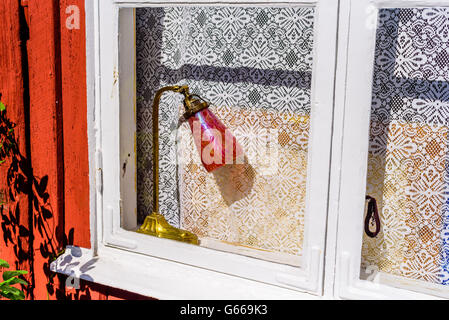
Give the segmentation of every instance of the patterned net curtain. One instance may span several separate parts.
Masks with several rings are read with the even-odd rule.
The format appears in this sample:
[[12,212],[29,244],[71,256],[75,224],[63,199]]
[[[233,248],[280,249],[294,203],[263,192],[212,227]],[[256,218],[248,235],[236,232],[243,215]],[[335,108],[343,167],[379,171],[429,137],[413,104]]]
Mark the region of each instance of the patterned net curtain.
[[449,186],[449,160],[448,137],[449,113],[449,8],[407,8],[403,9],[381,9],[379,15],[376,42],[368,167],[367,193],[378,200],[382,229],[376,238],[363,237],[362,268],[377,266],[380,271],[399,276],[440,284],[449,284],[449,216],[448,212]]
[[160,134],[161,138],[160,153],[161,170],[160,183],[160,211],[172,225],[186,229],[198,235],[204,245],[216,241],[235,244],[265,251],[300,256],[303,239],[308,142],[310,112],[314,9],[303,7],[276,8],[212,7],[137,8],[137,160],[138,216],[140,224],[152,208],[152,101],[155,91],[162,86],[186,83],[193,91],[212,103],[211,109],[235,135],[245,152],[244,164],[227,165],[213,173],[207,173],[202,166],[188,124],[178,122],[182,112],[181,96],[167,93],[161,101]]

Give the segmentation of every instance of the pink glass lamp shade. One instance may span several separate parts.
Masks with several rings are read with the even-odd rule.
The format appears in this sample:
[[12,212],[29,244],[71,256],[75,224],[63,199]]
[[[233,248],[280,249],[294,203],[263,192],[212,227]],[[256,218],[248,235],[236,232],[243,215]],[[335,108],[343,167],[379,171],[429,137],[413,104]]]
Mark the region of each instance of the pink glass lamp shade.
[[200,154],[201,160],[203,165],[208,172],[212,172],[214,170],[227,164],[234,164],[239,162],[242,158],[243,152],[242,148],[238,143],[236,139],[233,135],[219,119],[207,107],[191,115],[188,119],[194,140],[197,148]]

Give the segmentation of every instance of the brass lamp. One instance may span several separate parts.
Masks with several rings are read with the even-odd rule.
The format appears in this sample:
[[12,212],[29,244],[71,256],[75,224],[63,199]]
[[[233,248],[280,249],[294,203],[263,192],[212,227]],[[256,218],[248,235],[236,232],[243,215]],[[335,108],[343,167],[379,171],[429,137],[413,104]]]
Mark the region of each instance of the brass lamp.
[[154,236],[176,240],[194,244],[199,244],[198,236],[188,231],[173,227],[166,220],[159,212],[159,104],[162,94],[167,91],[173,91],[184,95],[184,105],[185,109],[184,118],[188,120],[193,136],[195,143],[200,154],[202,163],[207,171],[210,172],[227,164],[233,163],[243,155],[242,148],[237,142],[235,137],[231,134],[220,120],[208,109],[209,103],[197,95],[190,94],[188,86],[168,86],[160,89],[156,92],[153,103],[153,182],[154,186],[153,191],[153,212],[145,218],[144,222],[137,232]]

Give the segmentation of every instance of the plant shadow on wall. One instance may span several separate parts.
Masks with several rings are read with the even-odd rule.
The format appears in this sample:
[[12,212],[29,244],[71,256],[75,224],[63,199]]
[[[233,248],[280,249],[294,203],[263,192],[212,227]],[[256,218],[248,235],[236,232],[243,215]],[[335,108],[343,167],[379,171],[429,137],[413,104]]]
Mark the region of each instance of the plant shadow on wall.
[[[17,261],[15,266],[28,265],[30,270],[30,274],[27,285],[22,284],[22,288],[29,299],[33,299],[35,286],[34,271],[35,254],[38,252],[44,260],[43,271],[47,280],[46,289],[48,298],[55,295],[56,299],[76,299],[84,297],[80,292],[65,294],[65,276],[51,272],[49,267],[51,262],[63,253],[62,249],[69,245],[73,245],[74,239],[74,228],[65,235],[63,224],[59,223],[56,225],[48,191],[48,175],[41,177],[34,176],[31,161],[20,152],[18,141],[14,130],[16,126],[8,117],[5,105],[0,102],[0,165],[7,166],[6,177],[6,194],[0,206],[1,226],[4,242],[7,247],[12,246]],[[28,198],[29,214],[27,219],[20,204],[24,198]],[[90,297],[89,288],[84,296]],[[55,281],[55,277],[59,277],[59,282]]]

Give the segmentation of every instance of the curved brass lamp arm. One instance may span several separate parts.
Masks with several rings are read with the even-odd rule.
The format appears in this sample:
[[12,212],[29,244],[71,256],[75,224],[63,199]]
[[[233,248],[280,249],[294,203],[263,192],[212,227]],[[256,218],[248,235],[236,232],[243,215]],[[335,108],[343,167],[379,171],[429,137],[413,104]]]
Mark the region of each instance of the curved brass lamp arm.
[[159,213],[159,102],[163,93],[167,91],[171,91],[184,94],[184,105],[188,111],[193,109],[188,106],[193,106],[197,107],[201,101],[192,97],[189,93],[189,88],[186,86],[170,86],[159,89],[154,96],[153,105],[153,186],[153,212],[144,218],[146,219],[137,231],[137,232],[157,237],[181,241],[193,244],[199,244],[199,240],[197,236],[191,232],[174,227],[168,223],[164,216]]
[[169,86],[159,89],[156,93],[153,102],[153,160],[153,212],[159,213],[159,104],[161,97],[165,92],[170,91],[182,93],[188,93],[189,90],[187,86]]
[[186,110],[184,116],[186,119],[198,112],[206,108],[210,105],[199,97],[195,95],[190,95],[188,86],[168,86],[160,89],[156,93],[153,102],[153,212],[145,218],[145,221],[137,231],[137,232],[159,237],[181,241],[193,244],[199,244],[199,240],[196,235],[188,231],[173,227],[168,223],[163,215],[159,214],[159,104],[162,94],[167,91],[171,91],[184,94],[184,106]]
[[197,95],[191,95],[188,86],[168,86],[160,89],[156,92],[153,102],[153,212],[159,212],[159,102],[164,92],[171,91],[184,94],[184,106],[186,111],[184,115],[186,119],[209,106],[209,104]]

